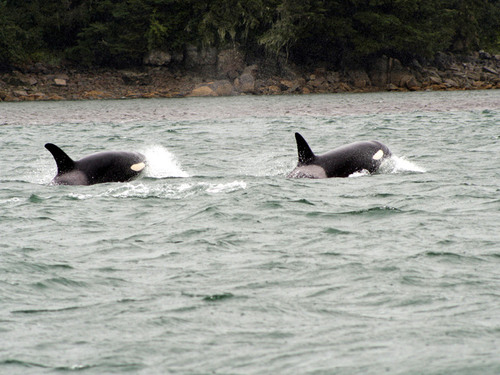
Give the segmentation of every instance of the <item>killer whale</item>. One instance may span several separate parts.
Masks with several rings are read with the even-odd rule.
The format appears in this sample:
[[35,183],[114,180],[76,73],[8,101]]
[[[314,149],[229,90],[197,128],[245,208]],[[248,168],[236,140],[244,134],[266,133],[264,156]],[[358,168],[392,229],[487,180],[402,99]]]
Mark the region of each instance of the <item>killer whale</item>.
[[388,147],[377,141],[361,141],[341,146],[333,150],[321,155],[315,155],[306,141],[299,133],[295,133],[298,152],[298,163],[296,168],[287,175],[288,178],[316,178],[347,177],[356,172],[366,170],[370,173],[377,171],[384,159],[392,155]]
[[124,182],[129,181],[139,176],[146,166],[146,159],[144,155],[135,152],[113,151],[109,151],[92,154],[76,161],[72,160],[66,153],[57,146],[51,143],[46,143],[45,148],[53,155],[58,169],[57,174],[52,181],[53,184],[70,185],[90,185],[109,182]]

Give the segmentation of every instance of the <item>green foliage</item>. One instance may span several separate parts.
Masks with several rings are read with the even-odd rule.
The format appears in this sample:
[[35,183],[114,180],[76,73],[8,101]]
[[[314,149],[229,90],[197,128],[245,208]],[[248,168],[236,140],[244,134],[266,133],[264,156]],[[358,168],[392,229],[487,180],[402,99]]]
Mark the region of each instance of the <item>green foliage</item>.
[[0,1],[0,68],[5,67],[11,64],[21,63],[27,59],[22,48],[22,43],[26,38],[25,32],[14,22],[6,6],[6,1]]
[[482,49],[499,52],[500,48],[500,1],[494,0],[219,0],[0,0],[0,66],[43,60],[53,60],[63,56],[77,63],[92,66],[123,66],[140,65],[145,54],[156,49],[181,52],[190,44],[223,48],[237,46],[248,52],[265,51],[272,55],[284,54],[297,63],[304,64],[321,61],[336,65],[361,61],[384,54],[404,59],[419,56],[432,57],[437,51],[466,52]]
[[149,27],[146,33],[147,43],[149,50],[159,49],[160,48],[165,47],[165,42],[168,36],[168,28],[158,20],[156,16],[156,11],[151,16],[150,23]]
[[265,21],[264,15],[266,7],[263,0],[220,0],[218,1],[207,1],[202,9],[200,22],[198,28],[198,32],[203,38],[204,43],[210,45],[217,45],[234,44],[238,43],[243,44],[248,40],[250,34],[260,26],[261,22]]

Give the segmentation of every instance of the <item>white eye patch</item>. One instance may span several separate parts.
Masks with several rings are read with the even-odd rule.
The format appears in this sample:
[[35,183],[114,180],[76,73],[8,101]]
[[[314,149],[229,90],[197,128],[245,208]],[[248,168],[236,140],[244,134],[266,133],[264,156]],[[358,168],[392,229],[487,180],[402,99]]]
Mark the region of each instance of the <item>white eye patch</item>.
[[131,167],[130,167],[133,171],[138,172],[139,172],[144,169],[146,165],[144,164],[146,163],[141,162],[136,164],[131,165]]
[[383,149],[382,151],[381,149],[379,150],[374,154],[372,158],[375,160],[380,160],[384,155]]

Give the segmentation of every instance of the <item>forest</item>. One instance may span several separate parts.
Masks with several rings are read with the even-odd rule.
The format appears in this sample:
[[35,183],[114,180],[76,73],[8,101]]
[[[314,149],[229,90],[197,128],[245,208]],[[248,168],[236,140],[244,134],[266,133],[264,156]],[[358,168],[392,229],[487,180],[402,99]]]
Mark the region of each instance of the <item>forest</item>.
[[199,47],[238,48],[248,56],[286,57],[289,61],[304,66],[321,60],[336,68],[383,55],[397,58],[403,61],[416,58],[430,58],[438,51],[460,54],[481,50],[498,53],[500,49],[500,1],[496,0],[227,0],[0,0],[0,68],[36,63],[67,64],[88,67],[122,67],[141,66],[145,54],[156,49],[181,54],[189,44]]

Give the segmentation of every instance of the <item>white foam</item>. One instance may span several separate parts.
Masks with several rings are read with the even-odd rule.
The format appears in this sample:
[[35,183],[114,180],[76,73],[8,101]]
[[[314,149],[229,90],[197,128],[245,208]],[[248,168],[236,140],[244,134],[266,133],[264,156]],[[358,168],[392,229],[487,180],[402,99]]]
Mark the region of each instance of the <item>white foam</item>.
[[370,175],[370,172],[368,170],[364,169],[363,170],[355,172],[349,175],[348,178],[356,178]]
[[[425,173],[426,171],[425,169],[419,166],[403,157],[392,155],[391,157],[383,160],[379,168],[378,173],[387,174],[395,174],[408,172]],[[371,174],[368,170],[360,170],[362,171],[355,172],[348,176],[350,178],[356,178],[366,176]]]
[[189,174],[182,169],[175,156],[164,147],[155,145],[148,148],[142,152],[145,156],[148,164],[145,173],[147,177],[157,178],[178,177],[189,177]]
[[68,196],[74,199],[81,200],[92,199],[102,197],[125,198],[146,198],[185,199],[196,195],[208,193],[211,194],[223,194],[246,189],[247,185],[246,182],[237,180],[232,182],[222,183],[192,182],[182,183],[178,185],[169,183],[154,184],[150,184],[137,181],[133,181],[128,183],[112,184],[109,188],[104,191],[86,194],[70,192]]
[[403,157],[400,157],[393,155],[391,157],[383,161],[380,167],[380,172],[383,173],[395,173],[393,174],[399,173],[410,172],[425,173],[426,171],[425,169],[419,166]]
[[231,192],[236,191],[242,189],[246,189],[247,184],[243,181],[234,181],[229,183],[215,184],[209,184],[209,185],[206,191],[210,193],[215,193],[213,194]]

